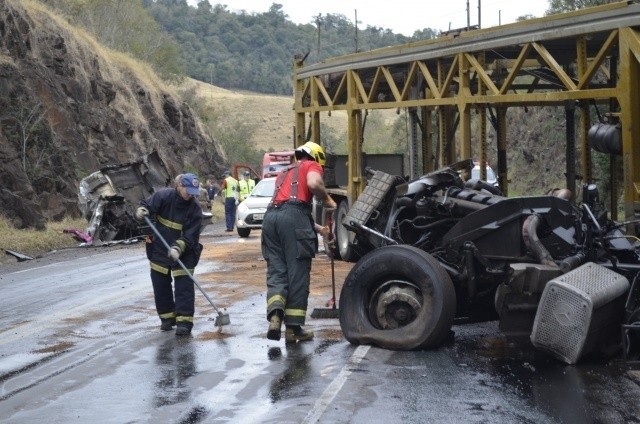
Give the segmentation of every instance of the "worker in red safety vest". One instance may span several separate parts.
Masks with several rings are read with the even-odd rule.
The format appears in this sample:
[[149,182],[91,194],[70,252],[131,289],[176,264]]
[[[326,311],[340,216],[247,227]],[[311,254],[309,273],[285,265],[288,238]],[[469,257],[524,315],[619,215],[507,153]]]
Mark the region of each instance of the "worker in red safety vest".
[[311,213],[312,196],[314,196],[328,208],[335,208],[336,204],[326,191],[322,177],[325,155],[321,146],[313,142],[308,142],[294,151],[297,162],[280,172],[277,178],[275,191],[263,221],[261,239],[263,257],[267,264],[267,318],[269,322],[267,338],[271,340],[280,340],[282,323],[286,324],[285,342],[307,341],[313,339],[313,333],[302,328],[305,322],[309,294],[311,263],[317,249],[318,240]]

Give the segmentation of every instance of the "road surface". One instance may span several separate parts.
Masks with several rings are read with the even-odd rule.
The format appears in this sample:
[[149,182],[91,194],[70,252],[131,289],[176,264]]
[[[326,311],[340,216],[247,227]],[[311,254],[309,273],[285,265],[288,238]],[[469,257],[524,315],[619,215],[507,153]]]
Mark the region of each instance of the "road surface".
[[[196,292],[196,314],[193,335],[184,339],[159,329],[143,245],[74,249],[19,264],[2,265],[0,284],[0,423],[314,423],[425,423],[640,423],[640,377],[619,359],[589,362],[575,366],[566,366],[525,344],[508,341],[498,332],[496,322],[454,327],[455,342],[434,351],[398,352],[366,346],[353,346],[344,340],[336,319],[307,319],[307,325],[317,333],[313,342],[294,344],[266,340],[264,265],[260,252],[259,230],[246,239],[223,233],[223,228],[213,225],[201,237],[206,249],[195,275],[214,301],[230,314],[231,324],[219,330],[210,319],[216,315],[203,297]],[[322,253],[314,260],[310,309],[323,308],[331,296],[330,262]],[[339,288],[351,265],[341,262],[336,263],[336,280]]]

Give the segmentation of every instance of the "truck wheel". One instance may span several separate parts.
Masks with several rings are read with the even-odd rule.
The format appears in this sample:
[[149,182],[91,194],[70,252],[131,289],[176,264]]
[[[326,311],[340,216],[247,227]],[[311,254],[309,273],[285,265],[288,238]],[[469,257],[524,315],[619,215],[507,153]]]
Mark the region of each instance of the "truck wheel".
[[402,350],[434,348],[442,344],[448,336],[454,319],[456,307],[456,296],[453,284],[448,274],[433,256],[419,249],[404,244],[379,248],[362,257],[354,266],[346,278],[340,295],[339,314],[341,328],[346,339],[353,344],[373,344],[384,348]]
[[239,236],[244,238],[249,237],[251,230],[250,228],[237,228],[237,232]]
[[339,255],[339,259],[349,262],[355,262],[358,258],[358,256],[351,245],[350,233],[342,224],[343,220],[346,216],[348,212],[348,202],[344,200],[339,203],[336,213],[334,233],[336,237],[337,248],[337,252]]

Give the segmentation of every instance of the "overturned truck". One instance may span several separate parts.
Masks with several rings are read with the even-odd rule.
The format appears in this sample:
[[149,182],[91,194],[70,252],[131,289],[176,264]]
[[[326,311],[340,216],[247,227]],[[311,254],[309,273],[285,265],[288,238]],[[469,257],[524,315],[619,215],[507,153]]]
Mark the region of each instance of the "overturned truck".
[[[87,244],[97,246],[133,239],[151,233],[149,227],[136,221],[134,217],[134,212],[140,200],[148,197],[156,191],[171,186],[173,179],[164,162],[156,150],[131,163],[107,166],[93,173],[81,180],[79,187],[79,206],[88,222],[86,233],[88,240]],[[212,213],[203,211],[203,227],[211,223]]]
[[580,206],[576,206],[567,199],[550,195],[512,198],[503,197],[495,187],[477,180],[462,181],[459,173],[473,165],[470,161],[463,161],[409,182],[400,177],[368,169],[369,182],[344,219],[342,224],[355,234],[353,248],[361,257],[346,278],[340,297],[340,324],[347,340],[355,344],[373,344],[386,348],[403,350],[433,348],[445,343],[451,336],[453,323],[477,322],[497,319],[501,330],[508,335],[528,337],[535,346],[568,363],[575,363],[585,355],[621,347],[626,358],[637,358],[640,347],[640,256],[636,237],[623,233],[626,223],[613,222],[600,202],[596,185],[584,185]]

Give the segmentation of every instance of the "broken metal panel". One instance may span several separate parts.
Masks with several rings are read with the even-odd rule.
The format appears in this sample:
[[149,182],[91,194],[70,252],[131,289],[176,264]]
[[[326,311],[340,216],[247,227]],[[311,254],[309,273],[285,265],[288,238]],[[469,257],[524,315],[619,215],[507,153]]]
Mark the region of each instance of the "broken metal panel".
[[92,245],[99,245],[116,240],[120,240],[138,236],[142,234],[142,229],[133,217],[135,209],[141,199],[148,197],[156,191],[170,185],[172,178],[158,153],[154,151],[137,161],[121,165],[107,166],[85,178],[80,182],[79,195],[79,203],[84,216],[88,221],[88,227],[86,231],[92,238]]

